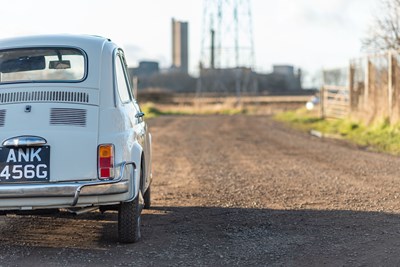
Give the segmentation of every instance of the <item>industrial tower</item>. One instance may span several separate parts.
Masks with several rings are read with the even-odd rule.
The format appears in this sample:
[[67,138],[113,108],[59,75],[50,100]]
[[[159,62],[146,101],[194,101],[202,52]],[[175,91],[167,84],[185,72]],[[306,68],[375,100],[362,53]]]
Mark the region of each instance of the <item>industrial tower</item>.
[[256,87],[256,78],[253,72],[255,64],[251,6],[250,0],[203,0],[203,26],[201,50],[200,73],[198,92],[212,92],[216,93],[227,92],[236,92],[239,101],[242,93],[255,93]]
[[188,23],[186,22],[178,21],[173,18],[172,21],[172,67],[177,70],[183,73],[188,74],[188,65],[189,67],[188,61],[189,55],[188,50],[189,52],[188,43]]

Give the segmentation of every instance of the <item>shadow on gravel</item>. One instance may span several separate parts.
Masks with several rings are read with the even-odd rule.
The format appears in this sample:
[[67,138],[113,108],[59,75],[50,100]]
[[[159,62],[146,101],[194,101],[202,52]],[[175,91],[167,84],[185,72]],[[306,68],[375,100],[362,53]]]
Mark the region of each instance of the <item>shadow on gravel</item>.
[[37,250],[50,254],[60,250],[83,250],[101,254],[106,250],[115,255],[125,255],[120,260],[102,259],[102,262],[123,263],[126,255],[144,260],[150,260],[168,265],[179,262],[206,265],[213,263],[218,264],[281,265],[352,265],[356,264],[381,265],[398,265],[400,252],[400,215],[372,212],[309,210],[280,210],[208,207],[157,207],[144,211],[142,222],[142,241],[136,244],[117,244],[117,213],[101,214],[97,212],[76,216],[62,213],[56,217],[52,216],[9,216],[0,218],[0,255],[4,255],[6,249],[33,253]]

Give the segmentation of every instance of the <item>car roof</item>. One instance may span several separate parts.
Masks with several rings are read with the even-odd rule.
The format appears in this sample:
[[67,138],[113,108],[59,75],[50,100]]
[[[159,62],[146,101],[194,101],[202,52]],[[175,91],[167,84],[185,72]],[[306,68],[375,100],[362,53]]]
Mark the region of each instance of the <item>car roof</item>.
[[83,86],[98,87],[101,68],[102,64],[101,64],[103,56],[111,58],[112,57],[112,53],[118,46],[109,39],[103,37],[91,35],[58,34],[56,35],[42,35],[18,37],[4,39],[0,39],[0,50],[24,48],[37,47],[68,47],[81,49],[85,52],[89,59],[88,70],[89,75],[87,77],[81,84]]
[[111,40],[100,36],[88,35],[56,34],[58,35],[42,35],[30,36],[16,37],[4,39],[0,39],[0,49],[22,48],[25,47],[35,47],[62,46],[82,48],[84,50],[89,53],[97,53],[101,51],[106,43],[112,43]]

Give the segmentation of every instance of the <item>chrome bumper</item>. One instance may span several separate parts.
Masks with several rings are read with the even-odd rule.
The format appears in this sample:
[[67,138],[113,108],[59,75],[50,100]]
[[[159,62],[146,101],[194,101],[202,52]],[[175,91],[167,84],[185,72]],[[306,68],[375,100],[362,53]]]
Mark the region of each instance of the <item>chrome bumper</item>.
[[120,174],[116,179],[104,181],[84,182],[54,183],[44,184],[9,184],[0,186],[0,199],[11,198],[22,198],[45,197],[72,197],[71,206],[75,206],[78,202],[80,196],[87,196],[108,195],[125,193],[129,191],[130,181],[126,180],[122,181],[126,165],[132,165],[134,169],[136,168],[134,162],[123,162],[120,166]]

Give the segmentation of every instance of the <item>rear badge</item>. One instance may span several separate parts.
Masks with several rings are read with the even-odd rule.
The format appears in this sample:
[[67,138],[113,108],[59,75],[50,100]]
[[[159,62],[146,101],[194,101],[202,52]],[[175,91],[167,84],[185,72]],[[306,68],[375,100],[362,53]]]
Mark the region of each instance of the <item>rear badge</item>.
[[31,108],[32,109],[31,105],[26,105],[24,111],[27,113],[31,112]]

